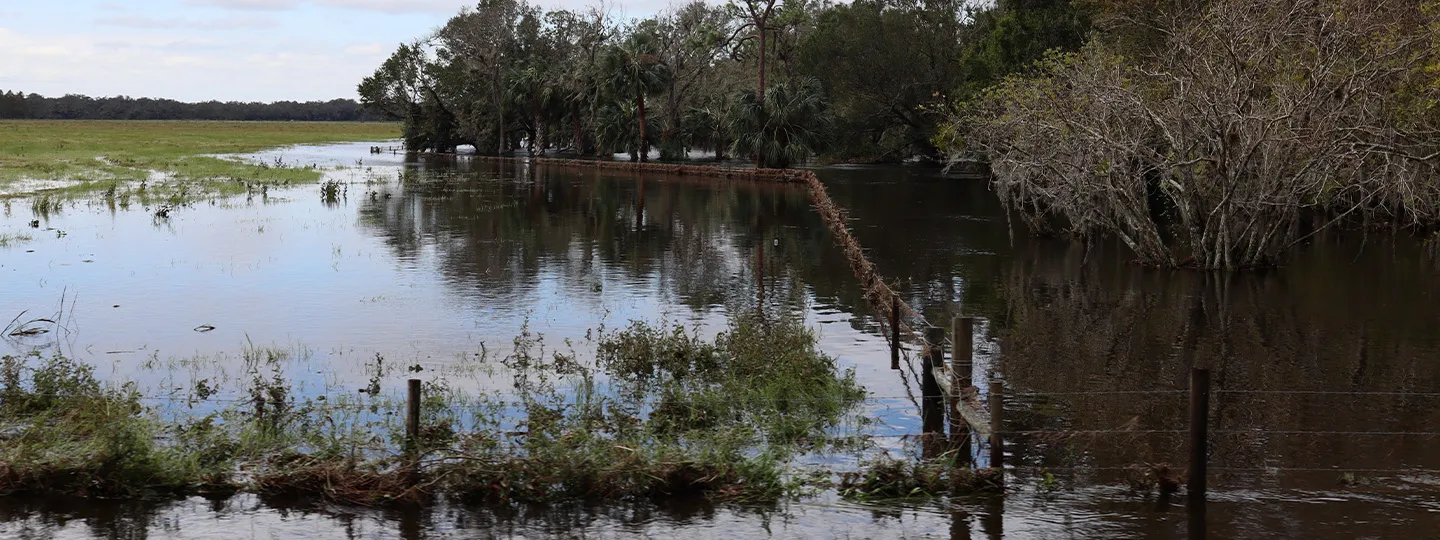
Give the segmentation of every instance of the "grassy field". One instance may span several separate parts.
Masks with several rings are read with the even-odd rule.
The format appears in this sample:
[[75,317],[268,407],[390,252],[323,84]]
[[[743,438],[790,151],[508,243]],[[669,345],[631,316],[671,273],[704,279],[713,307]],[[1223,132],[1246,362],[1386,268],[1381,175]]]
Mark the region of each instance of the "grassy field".
[[0,198],[44,194],[58,196],[120,191],[139,186],[173,194],[221,194],[242,192],[255,186],[315,182],[321,175],[313,170],[247,164],[206,155],[251,152],[290,145],[332,142],[378,141],[400,137],[399,123],[147,121],[44,121],[16,120],[0,122]]

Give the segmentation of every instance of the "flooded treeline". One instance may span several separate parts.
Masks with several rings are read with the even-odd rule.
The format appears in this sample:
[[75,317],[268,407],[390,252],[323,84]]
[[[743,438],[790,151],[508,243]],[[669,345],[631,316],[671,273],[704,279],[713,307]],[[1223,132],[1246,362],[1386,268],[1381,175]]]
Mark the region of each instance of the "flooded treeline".
[[607,157],[627,152],[632,160],[688,158],[693,150],[783,168],[820,154],[830,159],[896,162],[915,156],[941,158],[932,139],[951,105],[1040,57],[1048,48],[1072,49],[1082,43],[1090,26],[1090,10],[1064,1],[1005,1],[981,7],[950,0],[924,2],[883,0],[834,4],[746,0],[717,4],[689,1],[644,18],[624,19],[602,3],[583,9],[548,9],[520,0],[487,0],[454,15],[434,32],[402,45],[357,87],[365,107],[404,121],[409,150],[446,152],[471,144],[481,153],[507,154],[524,148],[532,155],[550,150]]

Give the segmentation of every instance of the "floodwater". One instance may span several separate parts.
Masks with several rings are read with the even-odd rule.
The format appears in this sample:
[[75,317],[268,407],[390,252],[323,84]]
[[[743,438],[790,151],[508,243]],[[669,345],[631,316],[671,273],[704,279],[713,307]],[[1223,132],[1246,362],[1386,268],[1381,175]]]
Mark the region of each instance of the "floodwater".
[[[442,538],[459,537],[920,538],[1193,537],[1184,502],[1130,491],[1128,466],[1165,463],[1184,469],[1190,367],[1212,369],[1210,487],[1204,530],[1212,538],[1422,538],[1440,535],[1440,275],[1436,253],[1415,240],[1374,233],[1319,239],[1274,271],[1236,274],[1159,271],[1132,266],[1122,249],[1013,235],[985,180],[942,177],[936,169],[856,166],[817,170],[881,274],[931,321],[944,326],[955,313],[977,317],[977,381],[998,374],[1012,391],[1006,401],[1011,481],[1007,497],[881,505],[847,502],[829,493],[776,507],[615,505],[606,507],[365,509],[245,496],[152,503],[0,499],[0,538]],[[293,372],[303,391],[322,393],[362,386],[365,361],[377,355],[435,373],[482,348],[505,349],[523,325],[555,347],[632,319],[667,320],[718,332],[730,307],[761,302],[797,310],[817,331],[821,344],[875,396],[865,403],[880,441],[898,451],[900,436],[921,430],[912,373],[889,370],[889,351],[846,263],[800,186],[589,171],[477,161],[367,154],[368,143],[284,149],[258,158],[337,167],[327,174],[346,185],[331,198],[313,185],[195,204],[158,218],[147,208],[81,203],[38,217],[22,199],[6,206],[0,232],[33,237],[0,250],[0,315],[58,319],[50,334],[6,338],[5,352],[57,349],[98,365],[101,376],[138,381],[150,392],[185,386],[202,357],[223,368],[248,343],[302,350],[312,370]]]

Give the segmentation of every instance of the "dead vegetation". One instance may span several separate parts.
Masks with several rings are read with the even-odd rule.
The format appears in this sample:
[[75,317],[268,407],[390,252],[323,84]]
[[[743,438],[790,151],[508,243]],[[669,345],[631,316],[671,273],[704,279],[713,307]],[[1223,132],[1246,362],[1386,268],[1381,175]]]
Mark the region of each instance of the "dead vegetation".
[[1164,38],[1151,57],[1132,57],[1097,40],[1075,53],[1050,55],[1028,75],[1012,77],[985,92],[955,126],[968,150],[989,158],[997,194],[1035,231],[1062,231],[1082,239],[1108,235],[1120,238],[1146,265],[1231,269],[1274,265],[1288,249],[1333,225],[1345,223],[1425,228],[1440,223],[1440,150],[1435,135],[1440,124],[1433,105],[1440,87],[1435,83],[1434,4],[1400,1],[1360,3],[1343,0],[1226,0],[1157,15],[1153,30]]

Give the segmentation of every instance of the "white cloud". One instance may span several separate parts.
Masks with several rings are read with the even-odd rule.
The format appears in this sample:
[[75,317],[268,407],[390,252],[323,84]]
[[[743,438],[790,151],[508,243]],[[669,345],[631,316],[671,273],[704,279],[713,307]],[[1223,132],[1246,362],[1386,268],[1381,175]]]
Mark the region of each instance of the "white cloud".
[[191,6],[216,7],[239,10],[267,10],[272,11],[293,9],[305,2],[301,0],[186,0],[184,5]]
[[185,4],[191,6],[214,7],[237,10],[264,10],[271,11],[296,9],[304,5],[309,4],[326,7],[397,14],[408,13],[443,13],[458,12],[461,8],[472,4],[473,2],[462,0],[186,0]]
[[[396,44],[424,35],[474,0],[177,0],[96,0],[98,8],[78,16],[73,10],[47,8],[67,1],[0,1],[0,87],[57,96],[69,93],[163,97],[191,101],[214,99],[256,101],[326,99],[355,96],[355,84],[374,71]],[[679,0],[605,0],[619,17],[642,15]],[[529,0],[547,8],[583,9],[597,0]]]
[[175,55],[173,56],[168,56],[162,59],[162,64],[169,68],[190,66],[201,67],[206,67],[206,59],[200,56],[186,55]]
[[455,13],[464,7],[473,5],[475,2],[456,0],[316,0],[317,4],[322,6],[363,10],[376,11],[387,13],[415,13],[419,12],[436,13]]
[[272,17],[241,17],[222,19],[158,18],[142,16],[124,15],[119,16],[102,17],[95,19],[95,23],[99,25],[141,29],[187,29],[212,31],[225,30],[260,29],[276,28],[279,23]]
[[260,45],[239,41],[185,39],[158,35],[105,35],[26,32],[0,27],[0,50],[6,51],[6,62],[0,62],[0,79],[9,89],[55,96],[76,93],[98,96],[123,95],[172,98],[186,101],[225,100],[258,101],[295,100],[322,100],[355,96],[355,84],[376,67],[373,62],[346,55],[341,46],[279,40]]

